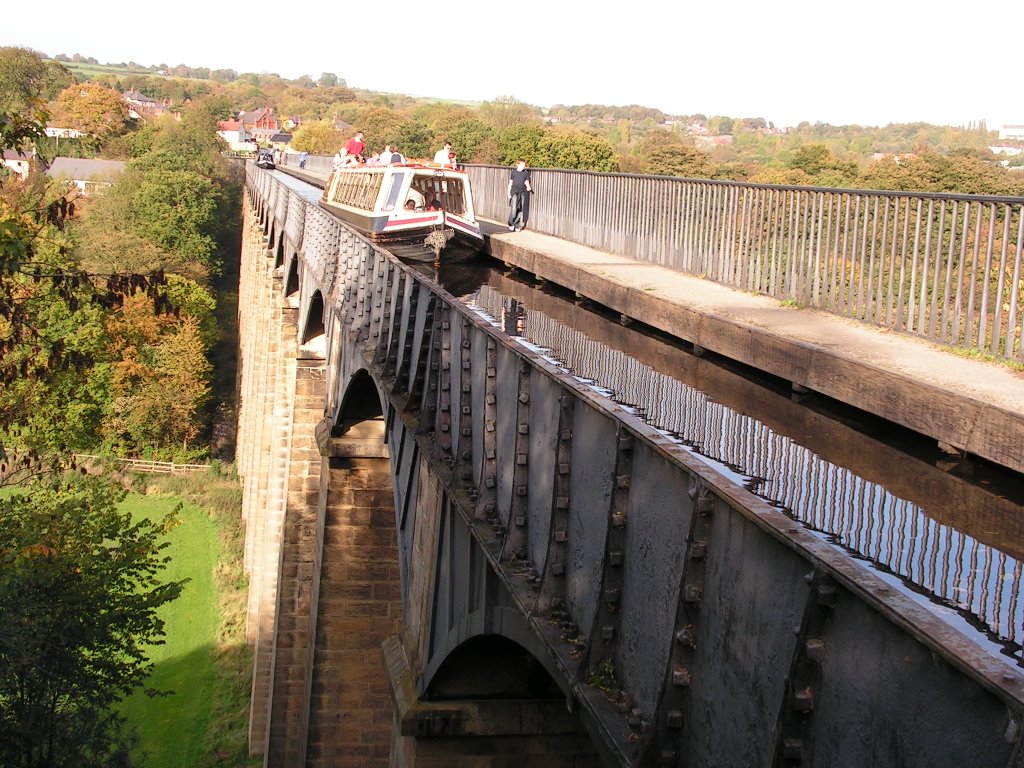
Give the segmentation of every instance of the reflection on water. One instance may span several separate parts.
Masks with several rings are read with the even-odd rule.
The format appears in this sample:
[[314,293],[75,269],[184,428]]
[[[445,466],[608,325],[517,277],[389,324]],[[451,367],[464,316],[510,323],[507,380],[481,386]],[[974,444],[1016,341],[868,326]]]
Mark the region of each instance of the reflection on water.
[[[997,535],[985,535],[986,522],[971,526],[972,509],[960,509],[958,505],[993,506],[997,518],[1003,504],[1012,513],[1017,504],[973,489],[947,488],[927,497],[929,508],[889,490],[907,479],[867,478],[827,458],[790,436],[769,425],[772,417],[753,416],[722,403],[682,380],[674,369],[671,375],[579,330],[579,319],[590,314],[567,303],[566,323],[528,306],[530,289],[514,288],[508,278],[502,278],[503,292],[486,283],[463,299],[490,321],[611,399],[632,409],[640,418],[753,492],[861,560],[899,578],[905,592],[975,638],[1022,663],[1021,644],[1024,634],[1024,602],[1019,599],[1022,571],[1018,540],[1011,546],[1002,546]],[[923,464],[919,469],[937,474],[939,483],[963,483]],[[818,436],[818,447],[829,438]],[[627,341],[618,345],[634,351]]]

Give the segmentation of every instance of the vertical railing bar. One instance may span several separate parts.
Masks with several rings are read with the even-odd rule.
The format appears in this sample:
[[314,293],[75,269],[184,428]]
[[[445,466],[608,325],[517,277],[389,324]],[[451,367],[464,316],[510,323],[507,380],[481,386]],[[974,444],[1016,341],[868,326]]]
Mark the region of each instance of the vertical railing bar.
[[[939,280],[941,273],[941,264],[943,249],[943,241],[947,206],[945,201],[940,201],[940,207],[938,227],[936,234],[935,261],[933,271],[927,332],[928,337],[934,339],[937,310]],[[924,332],[923,326],[920,331]]]
[[917,284],[918,262],[921,228],[922,208],[923,202],[922,198],[917,198],[916,203],[915,230],[911,263],[910,286],[906,307],[907,321],[905,329],[910,332],[915,332],[915,308],[918,304],[917,293]]
[[775,195],[773,190],[762,190],[764,209],[762,223],[763,229],[759,246],[759,266],[757,280],[757,290],[762,293],[769,293],[767,282],[767,277],[771,256],[771,247],[773,232],[772,224],[775,210]]
[[851,316],[858,320],[862,319],[862,309],[864,302],[864,296],[865,264],[867,256],[867,238],[869,211],[868,200],[858,194],[858,209],[859,213],[863,202],[863,208],[859,222],[859,235],[857,239],[859,244],[856,261],[856,293],[854,299],[854,308]]
[[772,194],[775,199],[775,209],[773,213],[771,254],[768,269],[768,294],[777,297],[779,296],[778,283],[778,262],[781,257],[779,252],[781,235],[782,223],[784,219],[785,197],[788,193],[781,190],[773,190]]
[[[1018,227],[1016,249],[1013,274],[1011,285],[1010,312],[1008,321],[1006,345],[1004,355],[1008,359],[1021,358],[1019,351],[1015,352],[1017,341],[1016,331],[1017,327],[1017,318],[1019,297],[1021,292],[1021,276],[1022,256],[1024,256],[1024,207],[1019,206],[1017,210]],[[1008,210],[1007,219],[1011,215]]]
[[916,293],[917,317],[917,324],[915,330],[919,335],[925,333],[925,317],[928,289],[928,274],[931,254],[932,227],[934,216],[934,199],[928,198],[928,212],[925,224],[926,228],[924,250],[921,265],[922,269],[918,295]]
[[969,239],[970,215],[970,202],[965,202],[963,208],[963,221],[961,227],[960,252],[955,269],[956,274],[955,289],[955,298],[952,316],[951,343],[958,346],[962,343],[961,334],[963,323],[963,291],[965,283],[964,277],[967,257],[967,246]]
[[974,243],[971,267],[970,279],[968,283],[968,304],[966,313],[964,337],[967,346],[973,347],[976,343],[974,334],[975,324],[975,301],[977,286],[977,270],[980,257],[982,214],[983,209],[980,202],[974,205],[975,212]]
[[1003,298],[1005,282],[1005,272],[1008,260],[1010,227],[1010,215],[1009,206],[1003,204],[1004,217],[1002,241],[998,268],[994,270],[993,276],[996,280],[996,296],[993,311],[993,323],[990,350],[992,354],[998,355],[1001,345],[1003,310]]
[[822,226],[823,234],[821,246],[819,293],[815,301],[816,308],[828,309],[830,288],[833,271],[832,267],[833,261],[831,257],[832,237],[833,204],[835,200],[835,195],[828,192],[822,192],[824,217]]
[[838,285],[836,311],[844,315],[848,314],[847,310],[848,302],[847,255],[849,251],[851,206],[851,195],[844,194],[845,212],[842,229],[843,233],[842,242],[841,258]]
[[738,250],[737,256],[738,261],[734,284],[738,287],[746,287],[746,279],[748,272],[747,262],[751,251],[747,243],[751,230],[751,223],[750,219],[752,206],[751,198],[754,190],[744,187],[742,197],[737,199],[742,201],[742,208],[739,212],[738,221],[739,231],[736,239]]
[[959,201],[953,200],[950,218],[950,228],[949,245],[947,255],[946,276],[945,276],[941,317],[940,322],[939,338],[944,341],[949,342],[950,331],[949,327],[950,319],[950,307],[953,291],[952,281],[955,258],[957,229],[959,218]]
[[[871,232],[869,258],[867,272],[863,285],[868,289],[864,291],[865,298],[863,320],[870,322],[875,322],[875,309],[877,296],[874,290],[874,276],[876,265],[876,256],[878,237],[879,215],[878,217],[879,197],[874,197],[871,215]],[[865,224],[865,235],[867,229]]]
[[982,279],[982,292],[977,345],[980,350],[987,346],[986,342],[988,329],[988,310],[989,288],[992,276],[992,266],[995,235],[996,207],[992,202],[989,206],[989,219],[988,240],[986,244],[986,251]]
[[842,243],[841,235],[842,225],[842,210],[844,199],[843,193],[834,193],[833,197],[834,207],[834,218],[835,222],[831,248],[829,254],[829,258],[831,265],[831,271],[826,309],[833,312],[838,305],[838,296],[841,281]]
[[808,191],[804,197],[801,222],[799,231],[800,241],[798,245],[799,252],[797,286],[800,303],[805,306],[809,304],[808,275],[810,267],[810,250],[811,240],[809,231],[813,218],[813,209],[815,193]]
[[893,201],[890,197],[886,196],[884,202],[882,234],[879,243],[878,275],[876,286],[876,296],[874,320],[877,325],[887,325],[887,309],[891,292],[886,290],[883,284],[888,270],[886,264],[886,246],[889,237],[890,213]]
[[819,309],[823,308],[822,301],[823,290],[827,273],[827,250],[829,239],[829,234],[831,207],[831,202],[827,193],[821,191],[819,195],[815,231],[815,237],[816,241],[815,250],[814,269],[815,273],[812,301],[814,307]]

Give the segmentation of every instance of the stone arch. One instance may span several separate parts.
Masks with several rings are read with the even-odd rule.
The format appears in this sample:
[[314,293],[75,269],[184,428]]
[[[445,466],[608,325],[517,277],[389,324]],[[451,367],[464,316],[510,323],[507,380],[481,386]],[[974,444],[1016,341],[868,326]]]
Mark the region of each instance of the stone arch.
[[281,267],[284,263],[284,256],[285,252],[284,247],[284,235],[283,228],[277,228],[274,234],[276,237],[276,244],[273,236],[270,244],[275,249],[275,257],[274,268]]
[[484,768],[521,764],[550,766],[554,768],[598,768],[603,765],[601,754],[579,716],[567,707],[564,692],[542,662],[523,646],[498,633],[473,636],[448,655],[423,696],[414,697],[415,684],[399,639],[395,638],[383,644],[395,705],[396,733],[392,753],[392,765],[451,765],[470,764]]
[[310,299],[300,337],[303,350],[312,352],[320,357],[324,357],[326,350],[326,336],[325,309],[323,295],[319,290],[315,290]]
[[436,701],[456,699],[552,699],[565,701],[565,694],[557,680],[533,654],[520,644],[498,633],[476,635],[463,643],[447,656],[434,675],[424,695],[425,699]]
[[298,270],[299,260],[294,253],[289,261],[286,275],[284,283],[284,297],[288,297],[297,296],[300,286]]

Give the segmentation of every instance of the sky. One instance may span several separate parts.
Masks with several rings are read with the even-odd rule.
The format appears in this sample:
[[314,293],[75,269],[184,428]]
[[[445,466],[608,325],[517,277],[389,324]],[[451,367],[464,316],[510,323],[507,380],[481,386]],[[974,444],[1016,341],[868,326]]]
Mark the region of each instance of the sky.
[[1020,84],[1024,60],[1014,39],[1024,22],[1024,4],[1018,0],[992,0],[981,7],[908,0],[864,0],[848,4],[794,0],[685,3],[668,0],[634,0],[610,5],[563,0],[392,2],[237,3],[182,0],[156,7],[110,0],[83,6],[79,0],[50,0],[30,24],[4,24],[0,44],[32,48],[49,56],[79,53],[103,63],[133,62],[275,73],[289,79],[332,72],[352,87],[450,100],[484,101],[506,96],[541,107],[590,103],[654,107],[667,113],[761,117],[781,127],[805,121],[880,126],[908,121],[963,126],[985,120],[990,131],[1004,124],[1024,124]]

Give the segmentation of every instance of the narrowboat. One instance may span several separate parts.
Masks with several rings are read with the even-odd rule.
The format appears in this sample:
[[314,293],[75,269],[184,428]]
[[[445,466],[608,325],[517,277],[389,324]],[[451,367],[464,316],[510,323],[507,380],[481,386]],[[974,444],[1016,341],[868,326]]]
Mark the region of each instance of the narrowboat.
[[474,212],[470,182],[466,172],[449,167],[410,162],[401,164],[340,166],[333,171],[324,187],[320,205],[354,226],[376,242],[422,243],[433,252],[434,261],[439,261],[441,250],[475,254],[483,245],[483,236]]
[[262,149],[258,151],[256,162],[256,165],[260,168],[271,170],[276,169],[273,150],[267,149]]

